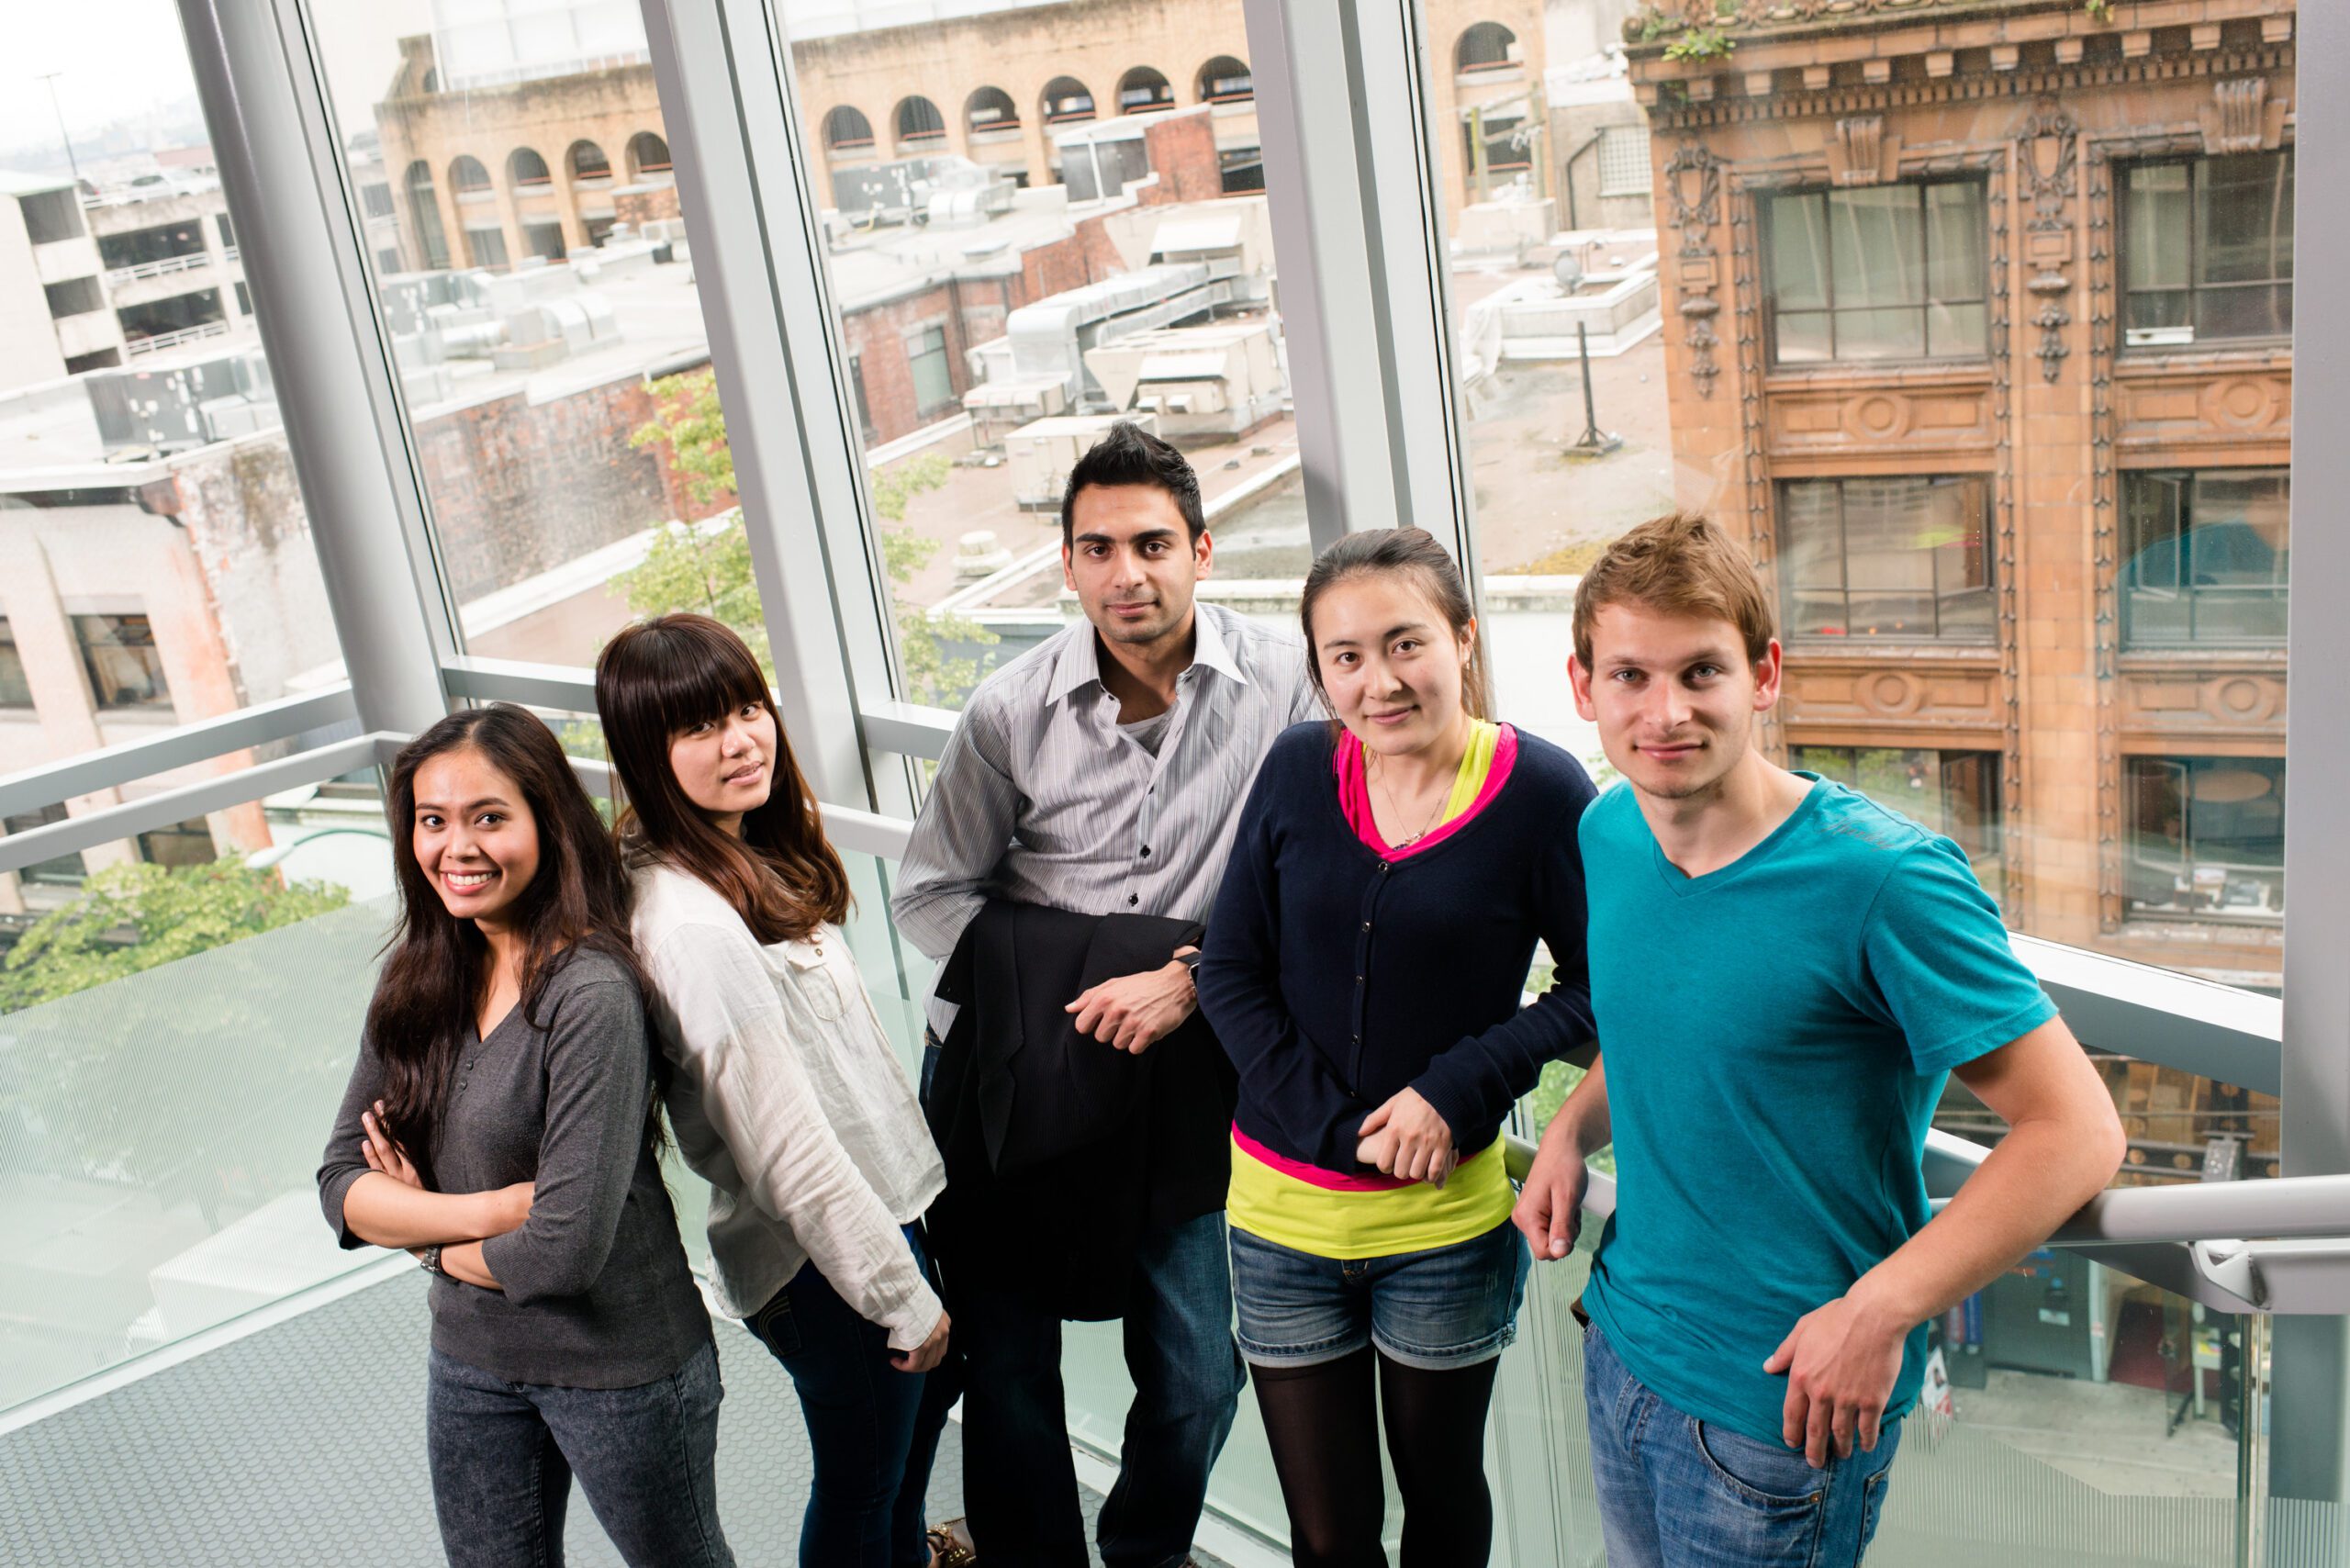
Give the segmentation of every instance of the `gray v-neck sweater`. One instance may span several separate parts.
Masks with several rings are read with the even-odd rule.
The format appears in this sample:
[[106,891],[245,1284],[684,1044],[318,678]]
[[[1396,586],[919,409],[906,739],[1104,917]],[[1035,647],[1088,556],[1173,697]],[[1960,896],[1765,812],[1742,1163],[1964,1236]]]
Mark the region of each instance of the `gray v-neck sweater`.
[[[534,1025],[519,1004],[482,1039],[469,1025],[456,1059],[431,1161],[439,1191],[467,1193],[534,1181],[532,1212],[521,1229],[485,1241],[484,1259],[502,1291],[437,1278],[431,1290],[434,1349],[508,1382],[589,1388],[632,1387],[669,1374],[712,1337],[708,1316],[687,1264],[669,1196],[643,1137],[652,1065],[642,997],[627,969],[606,954],[579,949],[545,983]],[[344,1194],[367,1171],[360,1114],[382,1094],[383,1058],[364,1038],[318,1176],[324,1213],[345,1249],[367,1245],[344,1222]]]

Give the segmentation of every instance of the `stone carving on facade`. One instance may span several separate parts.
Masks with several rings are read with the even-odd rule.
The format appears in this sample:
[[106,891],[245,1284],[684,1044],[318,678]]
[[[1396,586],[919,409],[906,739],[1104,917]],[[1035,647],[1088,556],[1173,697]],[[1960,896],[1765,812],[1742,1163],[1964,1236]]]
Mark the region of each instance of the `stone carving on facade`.
[[1873,185],[1892,180],[1897,174],[1899,136],[1887,136],[1882,115],[1863,115],[1842,118],[1834,123],[1834,135],[1830,144],[1831,182],[1841,186]]
[[2053,98],[2042,98],[2018,137],[2018,165],[2024,194],[2030,197],[2032,214],[2026,223],[2025,259],[2031,271],[2025,286],[2040,302],[2031,320],[2042,331],[2037,352],[2044,382],[2054,384],[2060,377],[2062,362],[2070,353],[2064,331],[2074,320],[2068,303],[2074,286],[2069,274],[2074,250],[2071,207],[2076,190],[2079,127]]
[[2202,115],[2205,151],[2213,156],[2275,150],[2281,137],[2282,103],[2272,128],[2268,99],[2269,83],[2264,76],[2221,80],[2214,84],[2212,104]]
[[1679,297],[1677,308],[1685,324],[1684,342],[1691,353],[1690,373],[1701,397],[1710,397],[1720,368],[1715,355],[1721,342],[1713,325],[1720,311],[1718,260],[1714,230],[1718,219],[1721,179],[1720,162],[1706,146],[1694,140],[1684,142],[1665,168],[1664,186],[1672,207],[1671,225],[1679,240],[1676,271]]

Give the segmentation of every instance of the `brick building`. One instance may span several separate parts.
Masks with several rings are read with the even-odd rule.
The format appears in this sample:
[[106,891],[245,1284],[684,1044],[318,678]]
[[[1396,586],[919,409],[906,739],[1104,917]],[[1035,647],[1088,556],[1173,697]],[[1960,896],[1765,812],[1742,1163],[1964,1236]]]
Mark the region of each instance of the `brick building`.
[[1788,689],[1772,743],[1793,762],[1891,788],[1965,844],[2014,924],[2032,934],[2244,984],[2275,986],[2280,963],[2294,72],[2294,7],[2273,0],[1919,0],[1906,6],[1752,0],[1723,17],[1712,0],[1676,3],[1627,27],[1635,87],[1652,116],[1673,432],[1684,503],[1740,521],[1779,599],[1788,644]]
[[[1058,180],[1051,132],[1101,119],[1204,105],[1210,116],[1222,191],[1262,189],[1261,153],[1242,10],[1237,0],[1002,0],[964,15],[914,24],[867,26],[855,8],[830,27],[800,17],[792,45],[807,145],[829,172],[914,155],[946,153],[1001,167],[1019,184],[1041,187]],[[444,82],[431,36],[401,39],[401,61],[375,112],[382,155],[407,267],[502,266],[532,254],[554,260],[596,241],[613,223],[676,214],[658,96],[649,63],[635,59],[516,81]],[[1542,0],[1430,0],[1427,13],[1436,148],[1449,211],[1523,173],[1547,191],[1556,175],[1544,165]]]

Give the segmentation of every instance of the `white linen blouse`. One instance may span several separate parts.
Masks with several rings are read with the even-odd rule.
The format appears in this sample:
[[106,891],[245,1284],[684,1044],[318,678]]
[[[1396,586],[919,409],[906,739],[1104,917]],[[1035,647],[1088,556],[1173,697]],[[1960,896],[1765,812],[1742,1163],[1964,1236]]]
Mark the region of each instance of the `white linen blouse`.
[[647,1014],[674,1070],[665,1103],[685,1162],[711,1184],[708,1232],[720,1307],[737,1319],[758,1312],[807,1261],[859,1316],[886,1328],[893,1350],[917,1349],[937,1323],[943,1305],[918,1267],[901,1227],[921,1216],[946,1184],[943,1163],[841,931],[828,923],[804,940],[763,945],[722,897],[689,872],[655,861],[635,868],[634,940],[653,982]]

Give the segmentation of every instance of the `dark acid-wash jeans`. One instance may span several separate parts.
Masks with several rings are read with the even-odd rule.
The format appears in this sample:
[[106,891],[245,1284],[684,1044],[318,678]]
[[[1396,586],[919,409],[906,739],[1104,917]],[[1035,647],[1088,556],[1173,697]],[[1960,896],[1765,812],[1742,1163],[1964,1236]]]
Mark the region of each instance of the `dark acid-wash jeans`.
[[[745,1327],[778,1360],[793,1381],[811,1444],[814,1473],[799,1540],[801,1568],[923,1568],[929,1558],[923,1510],[940,1434],[954,1399],[944,1368],[927,1374],[907,1373],[893,1365],[886,1329],[861,1317],[833,1288],[812,1262],[803,1266],[774,1299],[745,1321]],[[909,1226],[908,1242],[929,1272],[918,1235]]]
[[706,1343],[670,1376],[620,1390],[572,1388],[509,1383],[435,1350],[430,1356],[426,1428],[432,1484],[443,1546],[452,1568],[561,1568],[568,1491],[576,1474],[595,1517],[631,1568],[733,1568],[735,1561],[718,1521],[713,1465],[722,1386],[714,1346]]

